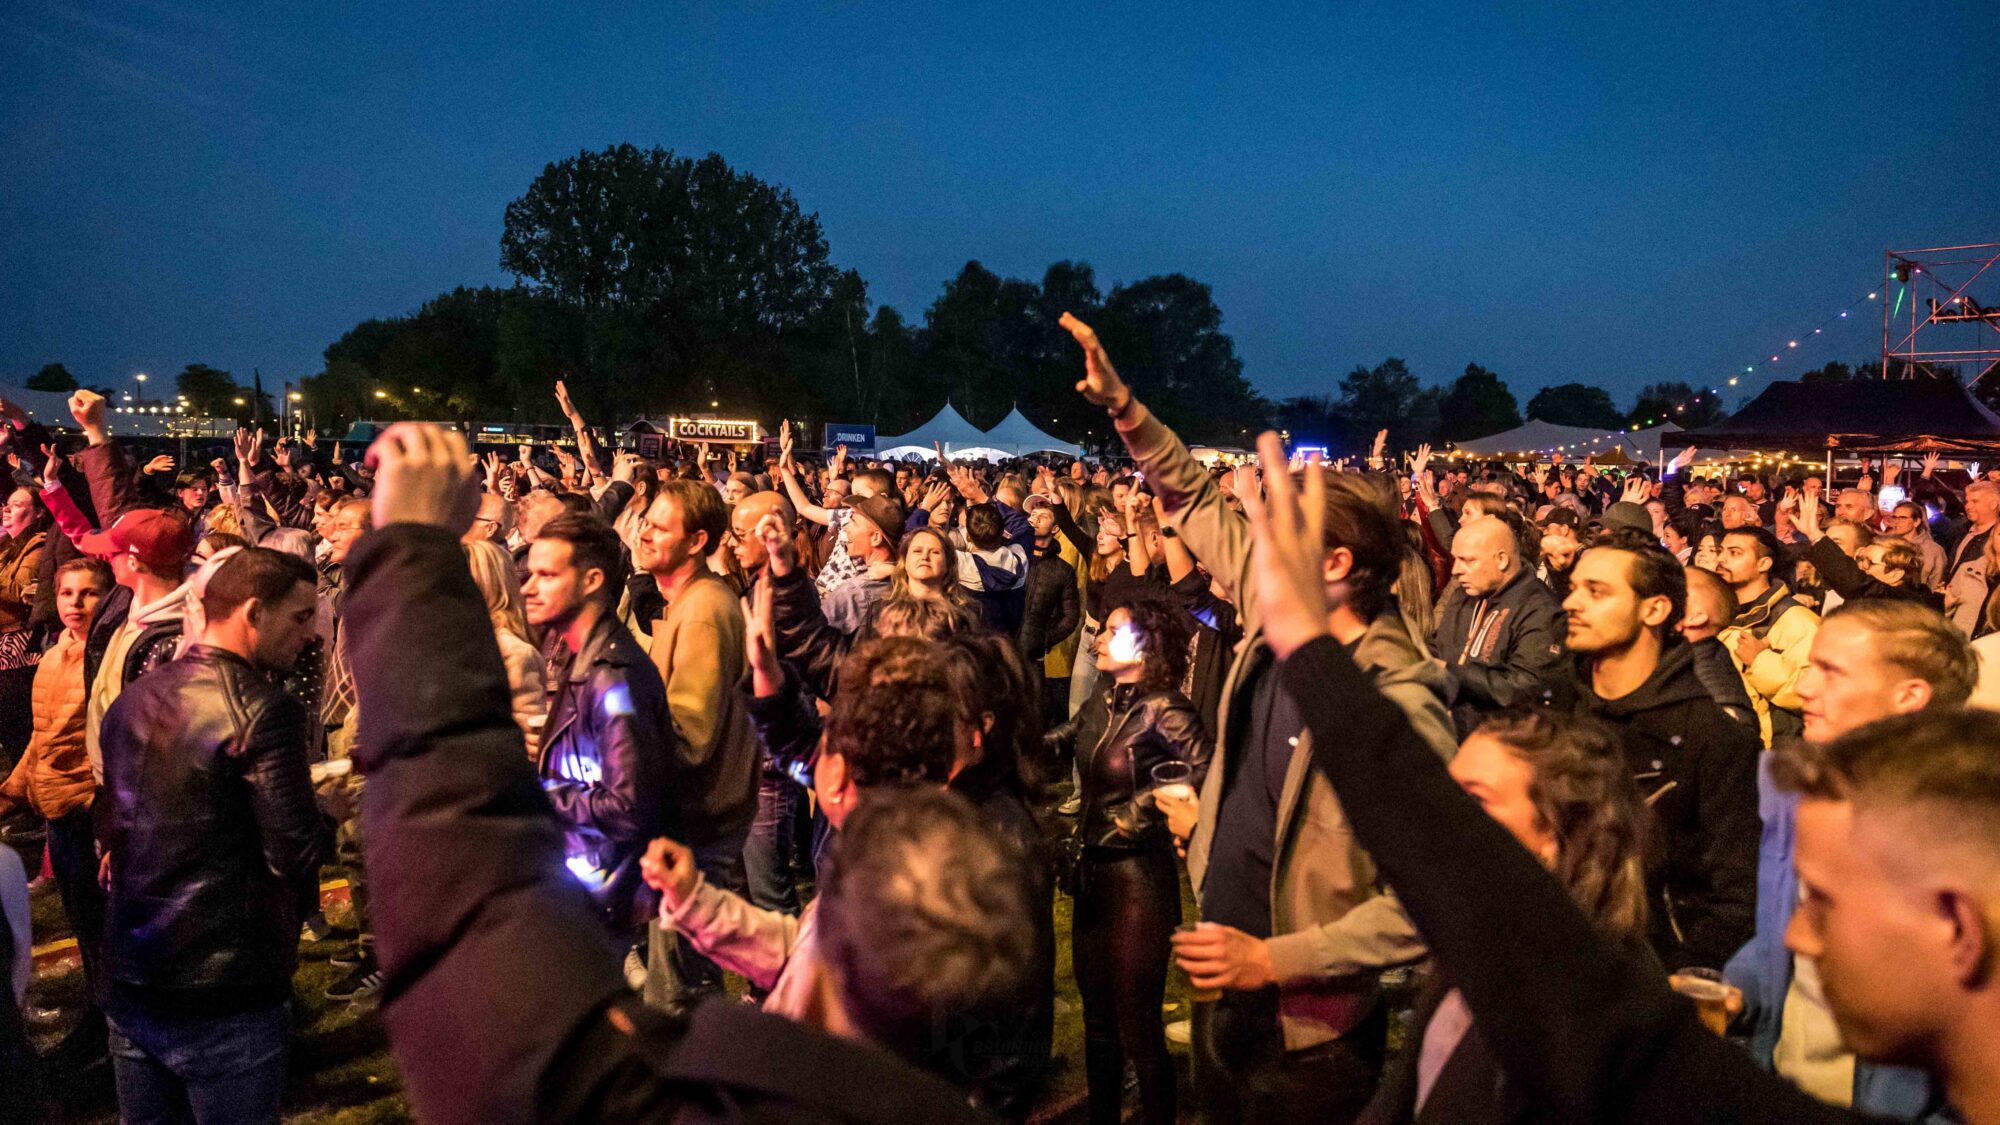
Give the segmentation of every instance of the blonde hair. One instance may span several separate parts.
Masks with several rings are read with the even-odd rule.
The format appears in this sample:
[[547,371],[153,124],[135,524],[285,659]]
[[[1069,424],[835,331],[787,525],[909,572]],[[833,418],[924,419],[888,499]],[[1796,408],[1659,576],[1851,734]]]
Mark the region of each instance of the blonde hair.
[[489,540],[480,540],[464,545],[472,578],[484,597],[491,621],[496,631],[509,633],[533,645],[525,617],[523,597],[513,559],[503,548]]
[[244,533],[240,515],[235,506],[225,504],[216,506],[210,510],[207,516],[208,531],[212,533],[223,533],[247,539]]

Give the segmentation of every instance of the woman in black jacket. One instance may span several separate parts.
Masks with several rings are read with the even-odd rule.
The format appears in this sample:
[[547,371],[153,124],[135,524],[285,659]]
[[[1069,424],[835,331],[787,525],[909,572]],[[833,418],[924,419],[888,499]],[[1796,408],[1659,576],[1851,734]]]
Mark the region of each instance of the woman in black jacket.
[[1186,669],[1189,631],[1185,610],[1154,594],[1133,596],[1108,611],[1095,655],[1101,681],[1075,718],[1049,734],[1051,745],[1076,750],[1082,802],[1079,830],[1081,848],[1074,884],[1073,965],[1083,1003],[1086,1072],[1092,1125],[1120,1122],[1125,1057],[1129,1054],[1138,1078],[1143,1122],[1168,1125],[1175,1120],[1175,1077],[1166,1049],[1161,1013],[1171,935],[1180,918],[1179,880],[1170,838],[1163,825],[1146,814],[1143,798],[1153,785],[1152,769],[1166,763],[1184,763],[1194,771],[1189,783],[1199,792],[1212,744],[1193,705],[1177,690]]

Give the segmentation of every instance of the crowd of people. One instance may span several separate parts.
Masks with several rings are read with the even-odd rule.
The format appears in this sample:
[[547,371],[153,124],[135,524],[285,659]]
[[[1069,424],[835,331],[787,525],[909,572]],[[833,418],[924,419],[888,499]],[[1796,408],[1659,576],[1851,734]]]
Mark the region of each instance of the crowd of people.
[[[1662,467],[1466,462],[1420,449],[1329,466],[1263,439],[1255,464],[1208,468],[1129,391],[1089,327],[1065,316],[1085,360],[1078,392],[1107,413],[1124,450],[1104,459],[891,462],[801,455],[786,424],[773,459],[689,447],[655,460],[615,448],[556,387],[576,445],[476,457],[456,430],[399,423],[352,464],[317,443],[245,433],[206,468],[140,461],[87,390],[70,401],[82,448],[0,403],[14,488],[0,512],[1,961],[15,971],[0,1007],[1,1120],[40,1120],[55,1086],[108,1060],[123,1121],[276,1121],[284,1099],[299,944],[334,933],[320,907],[323,867],[347,879],[356,929],[328,998],[380,1007],[415,1116],[431,1120],[1026,1120],[1050,1084],[1060,896],[1068,899],[1089,1120],[1198,1121],[2000,1120],[2000,715],[2000,472],[1865,462],[1857,478]],[[59,1047],[37,1060],[25,1034],[26,881],[46,869],[77,941],[88,994]],[[1176,971],[1193,997],[1186,1083],[1170,1058],[1161,1005]],[[1415,966],[1421,986],[1405,1011],[1383,984]]]

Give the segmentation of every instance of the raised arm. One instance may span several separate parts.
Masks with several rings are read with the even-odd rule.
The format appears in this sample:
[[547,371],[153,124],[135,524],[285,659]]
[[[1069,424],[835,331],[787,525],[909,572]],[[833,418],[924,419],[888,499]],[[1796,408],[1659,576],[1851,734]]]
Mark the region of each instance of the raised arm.
[[1221,489],[1175,434],[1152,416],[1123,383],[1092,328],[1066,312],[1060,321],[1083,348],[1087,371],[1076,387],[1089,401],[1106,409],[1127,449],[1161,498],[1163,508],[1192,553],[1240,604],[1250,592],[1238,589],[1251,544],[1245,522],[1229,509]]
[[1674,995],[1646,954],[1599,934],[1553,875],[1451,779],[1441,759],[1327,633],[1320,554],[1323,487],[1317,467],[1308,467],[1302,504],[1283,470],[1275,434],[1262,438],[1273,499],[1246,503],[1258,537],[1256,579],[1263,588],[1265,634],[1282,661],[1280,673],[1313,736],[1314,763],[1335,789],[1358,838],[1376,860],[1438,960],[1442,974],[1460,990],[1512,1087],[1551,1120],[1620,1120],[1853,1121],[1758,1069],[1743,1052],[1701,1026],[1690,1003]]
[[564,869],[560,830],[523,749],[491,623],[458,541],[477,507],[463,440],[456,435],[400,423],[377,443],[376,530],[358,543],[347,564],[349,587],[344,620],[351,632],[362,727],[355,758],[370,780],[361,803],[379,956],[386,976],[383,1015],[416,1116],[435,1121],[521,1121],[537,1115],[537,1107],[574,1097],[572,1072],[553,1063],[571,1039],[602,1026],[601,1012],[626,992],[618,958],[581,885]]

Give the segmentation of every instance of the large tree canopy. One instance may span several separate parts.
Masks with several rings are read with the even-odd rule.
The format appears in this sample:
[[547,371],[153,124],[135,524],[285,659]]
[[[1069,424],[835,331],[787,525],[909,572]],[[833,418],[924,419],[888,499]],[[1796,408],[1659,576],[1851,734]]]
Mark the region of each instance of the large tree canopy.
[[564,301],[594,310],[617,303],[668,308],[676,320],[714,332],[776,331],[802,326],[826,305],[836,276],[817,217],[802,213],[789,191],[732,168],[716,153],[694,161],[658,147],[644,150],[625,144],[551,163],[505,211],[501,266]]
[[61,362],[46,364],[25,381],[25,389],[50,392],[69,392],[78,389],[79,385],[75,378]]
[[1616,408],[1607,392],[1600,387],[1577,383],[1566,383],[1539,390],[1530,400],[1527,409],[1527,417],[1559,425],[1600,428],[1609,431],[1625,428],[1625,414]]
[[1466,441],[1513,429],[1523,424],[1515,396],[1497,374],[1477,364],[1468,364],[1463,373],[1439,401],[1437,439],[1449,441]]

